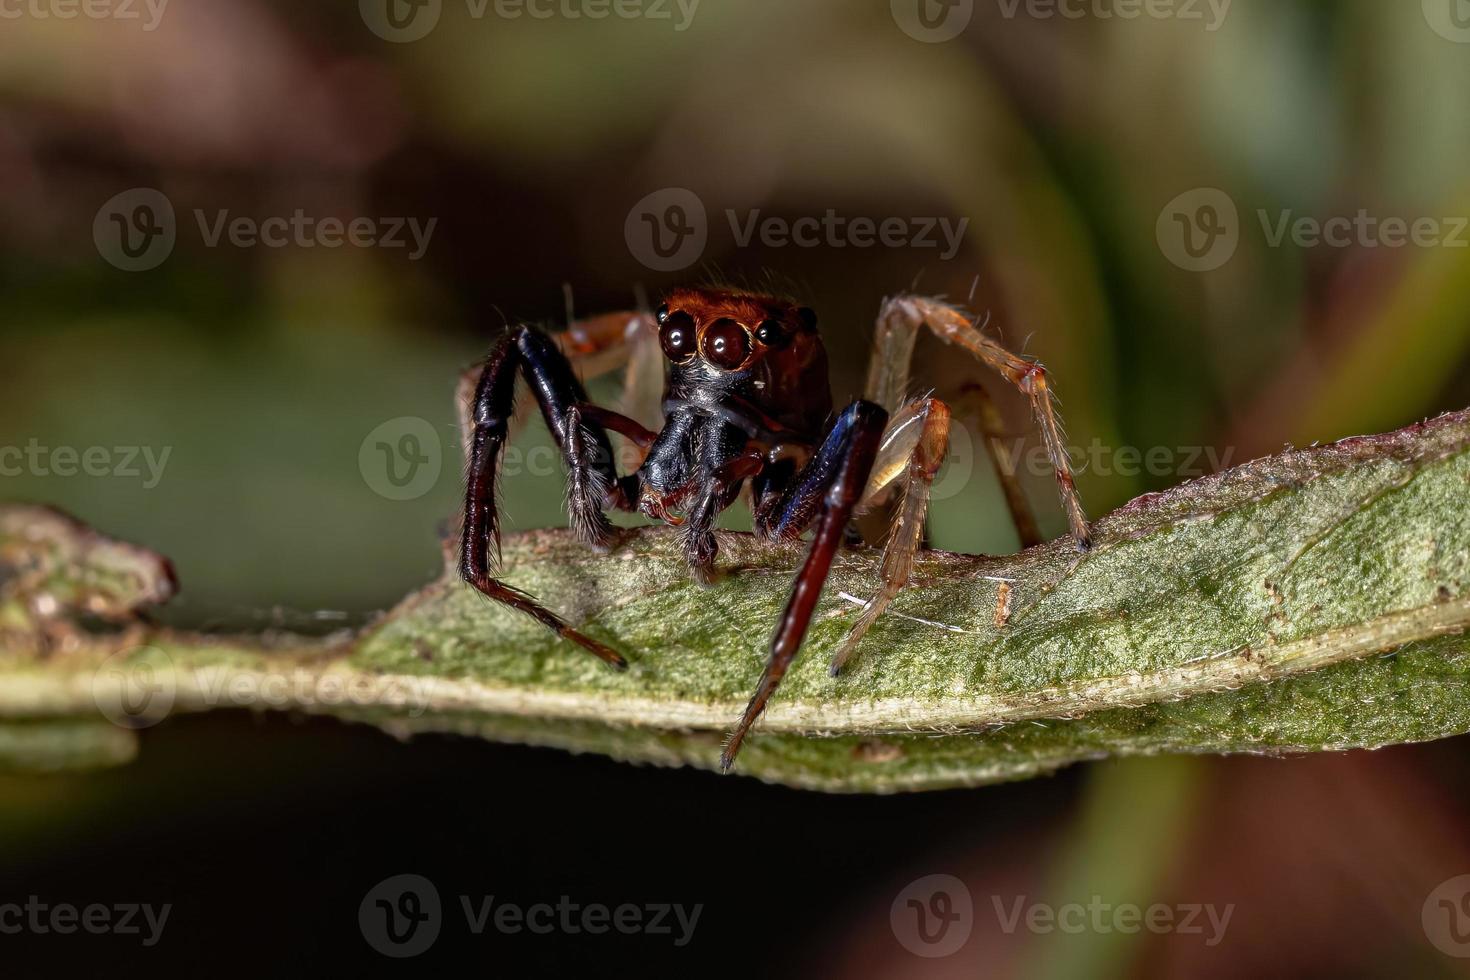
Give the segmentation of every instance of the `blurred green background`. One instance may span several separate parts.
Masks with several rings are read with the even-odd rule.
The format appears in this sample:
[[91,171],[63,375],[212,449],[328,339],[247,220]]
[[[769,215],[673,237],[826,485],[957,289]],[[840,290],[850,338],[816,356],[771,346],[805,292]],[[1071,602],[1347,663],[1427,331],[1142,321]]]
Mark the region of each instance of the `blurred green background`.
[[[673,284],[713,277],[782,284],[820,311],[840,402],[861,392],[873,318],[883,297],[910,288],[968,304],[1011,344],[1048,364],[1080,463],[1080,490],[1092,515],[1180,481],[1203,448],[1235,463],[1296,444],[1394,428],[1470,401],[1470,6],[1462,0],[1272,0],[1163,4],[1155,17],[1125,3],[956,2],[888,0],[708,0],[655,16],[593,18],[576,2],[540,19],[452,1],[398,12],[439,18],[419,40],[386,41],[372,4],[172,0],[157,20],[43,16],[30,6],[0,27],[0,447],[145,447],[168,460],[156,487],[124,474],[62,476],[27,462],[0,475],[0,497],[47,502],[173,557],[184,589],[167,618],[221,629],[357,622],[436,574],[460,485],[453,382],[509,321],[543,322],[628,306]],[[1458,743],[1295,763],[1179,761],[1099,765],[1059,778],[1060,790],[996,788],[866,811],[873,821],[956,815],[1034,806],[1039,824],[1010,824],[1011,886],[1059,895],[1247,895],[1229,945],[1204,951],[1175,935],[1002,936],[940,963],[880,947],[887,898],[903,884],[915,851],[893,851],[873,875],[870,940],[849,931],[867,905],[793,929],[777,946],[859,976],[881,959],[889,973],[1050,976],[1148,974],[1456,972],[1418,929],[1419,901],[1440,880],[1465,871],[1466,766]],[[210,764],[163,748],[172,737],[219,749],[259,735],[254,764],[266,769],[306,735],[241,718],[171,723],[145,740],[142,764],[108,776],[0,779],[0,853],[43,869],[88,835],[92,819],[145,786],[174,787],[155,809],[200,805],[182,789]],[[959,253],[912,247],[740,245],[724,215],[969,219]],[[211,246],[195,218],[292,216],[435,220],[427,248]],[[999,553],[1017,546],[989,471],[961,451],[932,519],[936,547]],[[687,269],[651,270],[625,233],[631,210],[650,193],[689,188],[707,210],[708,244]],[[176,212],[176,245],[156,268],[128,272],[107,261],[100,208],[132,187],[162,191]],[[380,425],[405,418],[427,419],[438,476],[407,501],[388,498],[363,446]],[[290,792],[356,800],[382,736],[329,734],[314,721],[317,748]],[[637,774],[643,792],[700,793],[720,806],[841,808],[692,774]],[[982,906],[998,852],[954,820],[924,860],[967,879]],[[624,770],[520,750],[457,746],[460,764],[506,766],[529,788],[545,766],[620,783]],[[555,471],[508,478],[503,497],[512,527],[561,523],[562,478]],[[939,344],[921,340],[914,388],[952,398],[978,370]],[[1279,224],[1365,215],[1381,224],[1335,245],[1272,240]],[[1167,449],[1173,471],[1127,475],[1091,448]],[[1233,843],[1219,812],[1268,829],[1311,823],[1319,833],[1290,850],[1285,832]],[[1439,243],[1385,244],[1383,220],[1433,220]],[[1046,473],[1027,473],[1028,489],[1047,532],[1064,528]],[[1038,444],[1020,398],[990,383],[1015,437]],[[1204,270],[1188,254],[1211,214],[1221,220]],[[439,751],[433,739],[396,751],[412,769]],[[1396,799],[1334,804],[1340,784]],[[539,421],[522,434],[523,450],[548,444]],[[1417,840],[1412,857],[1390,852],[1382,837]],[[242,800],[289,792],[251,781]],[[1277,859],[1227,861],[1233,846]],[[964,27],[942,42],[925,23]]]

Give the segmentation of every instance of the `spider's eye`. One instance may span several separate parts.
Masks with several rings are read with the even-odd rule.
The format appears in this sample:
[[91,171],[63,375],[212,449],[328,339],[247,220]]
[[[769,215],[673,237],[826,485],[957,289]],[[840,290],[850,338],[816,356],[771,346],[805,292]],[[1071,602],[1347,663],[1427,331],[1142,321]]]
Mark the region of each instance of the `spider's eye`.
[[751,341],[747,330],[733,319],[721,318],[713,323],[705,330],[702,340],[702,352],[706,360],[715,366],[724,370],[737,370],[751,355]]
[[656,320],[659,325],[663,324],[669,315],[669,309],[667,303],[660,305],[655,312]]
[[815,329],[817,325],[817,316],[814,310],[808,307],[802,307],[797,310],[798,316],[808,329]]
[[773,348],[785,347],[790,338],[785,326],[781,321],[774,319],[769,319],[760,324],[756,332],[756,338],[762,345]]
[[670,313],[661,310],[660,342],[664,353],[671,361],[677,362],[686,360],[694,354],[696,349],[696,331],[693,319],[690,315],[682,311]]

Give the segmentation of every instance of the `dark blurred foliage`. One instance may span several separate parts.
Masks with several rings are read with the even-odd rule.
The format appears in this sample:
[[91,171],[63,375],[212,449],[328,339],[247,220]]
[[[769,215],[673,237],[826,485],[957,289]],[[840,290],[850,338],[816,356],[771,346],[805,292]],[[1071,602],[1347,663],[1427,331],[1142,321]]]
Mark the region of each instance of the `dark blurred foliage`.
[[[707,0],[673,19],[473,16],[455,2],[423,40],[390,44],[368,29],[357,5],[173,0],[157,23],[38,16],[33,3],[0,26],[0,446],[144,446],[171,452],[161,481],[23,472],[0,483],[4,498],[43,500],[174,557],[184,586],[172,621],[220,628],[309,627],[320,609],[358,620],[435,574],[459,485],[452,384],[508,321],[565,322],[567,312],[622,308],[673,283],[710,276],[786,283],[822,313],[839,400],[860,392],[873,316],[883,296],[912,287],[963,302],[1052,370],[1073,446],[1207,448],[1237,462],[1281,447],[1399,426],[1470,402],[1470,248],[1272,245],[1267,226],[1282,217],[1450,218],[1470,213],[1470,47],[1448,17],[1463,0],[1235,0],[1222,21],[1123,16],[1102,0],[1084,18],[1007,16],[1008,0],[976,2],[968,29],[944,44],[916,41],[883,0]],[[1337,757],[1101,763],[1033,784],[887,800],[816,797],[747,783],[435,737],[401,746],[374,732],[244,713],[174,721],[146,734],[141,762],[103,775],[0,779],[2,894],[47,894],[57,901],[174,901],[176,919],[157,949],[135,950],[110,937],[28,943],[19,976],[80,959],[125,973],[327,971],[384,966],[356,932],[356,905],[374,881],[407,870],[434,877],[444,894],[705,903],[695,942],[677,950],[648,938],[457,937],[418,962],[446,968],[452,956],[513,973],[642,965],[656,973],[811,972],[849,976],[1424,976],[1465,972],[1426,941],[1419,909],[1435,884],[1469,870],[1466,741]],[[1223,943],[1177,934],[1004,934],[990,899],[1235,904]],[[962,249],[946,260],[933,249],[738,246],[723,214],[969,218]],[[209,247],[194,211],[437,220],[428,249]],[[976,936],[953,958],[924,961],[894,942],[888,905],[908,881],[938,871],[961,876],[976,899]],[[103,202],[136,186],[162,190],[178,214],[178,244],[157,269],[127,273],[102,260],[92,227]],[[623,232],[634,203],[668,186],[692,189],[709,212],[709,243],[694,269],[656,273],[640,263]],[[376,493],[358,461],[367,434],[395,417],[427,418],[442,435],[442,475],[423,496],[399,502]],[[1160,235],[1172,203],[1196,188],[1218,188],[1238,210],[1234,258],[1206,273],[1180,269]],[[936,546],[993,552],[1015,547],[991,478],[969,455],[933,515]],[[1186,476],[1091,467],[1079,484],[1093,514]],[[558,474],[508,480],[506,509],[522,528],[560,522]],[[916,384],[952,397],[975,367],[925,340]],[[1028,482],[1047,530],[1062,526],[1044,473]],[[993,386],[1017,435],[1032,431],[1020,400]]]

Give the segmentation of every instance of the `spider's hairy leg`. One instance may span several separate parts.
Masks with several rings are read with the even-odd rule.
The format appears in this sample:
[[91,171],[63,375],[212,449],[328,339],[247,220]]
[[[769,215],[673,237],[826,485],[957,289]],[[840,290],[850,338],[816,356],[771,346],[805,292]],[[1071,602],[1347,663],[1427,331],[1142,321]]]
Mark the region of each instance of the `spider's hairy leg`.
[[[918,330],[924,326],[943,341],[964,348],[1027,396],[1043,437],[1068,523],[1079,550],[1091,549],[1090,529],[1078,496],[1045,368],[1040,364],[1014,354],[983,333],[965,313],[939,301],[905,294],[886,300],[878,318],[874,357],[869,376],[869,396],[890,407],[901,402],[906,388],[914,344]],[[1021,493],[1012,467],[996,467],[1008,499],[1017,499]]]
[[578,407],[586,402],[586,395],[567,362],[545,334],[531,327],[519,327],[508,333],[487,358],[473,398],[459,570],[462,578],[485,596],[526,613],[561,636],[576,643],[615,667],[626,668],[626,661],[612,649],[580,633],[532,598],[492,577],[499,536],[495,483],[499,460],[508,437],[518,373],[525,376],[571,470],[569,502],[578,533],[594,544],[605,544],[612,530],[600,508],[616,484],[610,447],[601,425],[583,419]]
[[947,405],[936,399],[927,399],[908,406],[893,417],[884,434],[860,507],[897,491],[902,494],[884,550],[879,591],[865,603],[858,618],[832,659],[830,670],[834,676],[839,673],[874,622],[884,612],[910,578],[915,554],[920,548],[932,484],[947,451],[951,415]]
[[768,660],[757,687],[743,715],[726,742],[721,759],[721,770],[729,771],[747,733],[777,689],[801,645],[846,528],[868,482],[889,413],[874,403],[857,400],[839,415],[820,448],[785,491],[778,506],[770,511],[764,533],[793,541],[816,519],[816,530],[806,558],[795,579],[790,597],[773,635]]
[[[552,335],[552,339],[571,366],[575,376],[585,383],[625,367],[627,371],[622,411],[647,425],[656,425],[659,419],[658,410],[662,379],[662,367],[655,326],[649,313],[629,310],[598,315],[573,321],[566,329]],[[460,420],[464,440],[467,445],[474,422],[467,411],[478,388],[485,364],[480,362],[462,372],[457,389],[457,404],[461,407]],[[518,410],[509,423],[508,439],[514,439],[525,423],[527,413]],[[653,394],[647,392],[651,375]]]
[[[648,312],[622,311],[588,317],[571,322],[565,330],[554,334],[555,343],[585,382],[625,367],[635,371],[641,342],[650,341],[653,349],[657,353],[657,328]],[[662,377],[661,361],[656,363],[660,381]]]

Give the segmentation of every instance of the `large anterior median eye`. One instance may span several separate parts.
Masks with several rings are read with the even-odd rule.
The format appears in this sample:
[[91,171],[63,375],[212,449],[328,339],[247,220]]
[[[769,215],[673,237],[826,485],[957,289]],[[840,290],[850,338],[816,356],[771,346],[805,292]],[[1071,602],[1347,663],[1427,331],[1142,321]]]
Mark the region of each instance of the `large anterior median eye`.
[[672,361],[678,362],[686,360],[695,354],[697,344],[695,324],[693,318],[685,312],[680,311],[663,315],[659,332],[660,342],[665,356]]
[[733,319],[722,318],[707,326],[701,341],[701,352],[708,362],[724,370],[736,370],[746,361],[751,352],[751,339],[745,328]]

